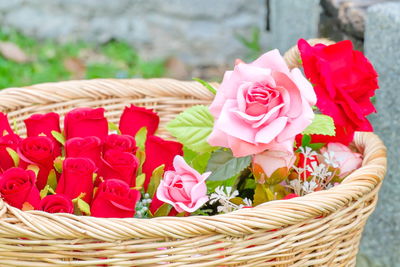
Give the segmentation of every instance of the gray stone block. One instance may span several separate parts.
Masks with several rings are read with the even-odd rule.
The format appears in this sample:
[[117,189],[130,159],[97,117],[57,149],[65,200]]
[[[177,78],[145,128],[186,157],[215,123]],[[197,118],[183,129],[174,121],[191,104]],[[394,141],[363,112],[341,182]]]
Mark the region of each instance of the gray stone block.
[[304,0],[300,1],[296,0],[270,0],[270,6],[271,10],[270,13],[272,40],[275,48],[277,48],[283,53],[288,49],[297,43],[298,39],[302,38],[306,39],[318,37],[318,25],[321,8],[320,10],[319,0]]
[[252,27],[256,27],[260,29],[263,36],[265,36],[266,8],[265,0],[170,0],[117,0],[113,1],[105,0],[46,0],[34,1],[0,0],[0,21],[3,27],[8,27],[22,31],[26,35],[42,39],[52,39],[63,42],[81,40],[97,43],[103,43],[114,39],[128,42],[136,48],[142,57],[149,59],[157,59],[175,56],[189,65],[198,66],[232,65],[235,58],[244,57],[248,53],[248,49],[234,37],[238,33],[245,36],[250,36]]
[[380,88],[377,92],[376,103],[378,113],[371,118],[376,132],[384,141],[388,148],[388,172],[381,190],[377,209],[369,220],[363,236],[361,252],[378,263],[389,267],[400,266],[400,144],[400,40],[400,2],[392,2],[372,6],[368,9],[367,16],[365,38],[365,52],[374,65],[379,75]]

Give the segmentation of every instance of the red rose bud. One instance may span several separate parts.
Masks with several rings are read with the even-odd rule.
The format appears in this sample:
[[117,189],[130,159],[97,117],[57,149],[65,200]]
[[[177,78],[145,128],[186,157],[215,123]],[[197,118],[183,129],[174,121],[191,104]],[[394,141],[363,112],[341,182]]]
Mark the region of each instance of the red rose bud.
[[132,154],[127,152],[123,152],[116,150],[109,150],[104,154],[103,159],[103,163],[99,171],[99,175],[105,180],[110,179],[117,179],[125,181],[129,186],[134,187],[136,182],[136,174],[139,164],[138,159]]
[[147,135],[153,135],[157,129],[159,124],[159,117],[153,110],[135,106],[131,105],[130,107],[125,107],[122,115],[121,116],[119,124],[119,128],[122,134],[126,134],[128,135],[135,136],[137,132],[143,127],[147,128]]
[[65,131],[66,139],[70,139],[76,137],[80,137],[95,136],[99,137],[103,141],[108,134],[108,124],[107,120],[104,116],[104,108],[91,109],[93,108],[77,108],[72,110],[65,115],[64,129]]
[[93,189],[93,174],[96,170],[96,167],[92,160],[85,158],[66,158],[63,162],[63,171],[61,177],[59,181],[56,189],[56,193],[60,193],[65,195],[72,199],[78,197],[81,193],[85,193],[83,200],[90,204],[92,199]]
[[29,117],[28,119],[24,120],[26,127],[28,137],[38,136],[43,134],[52,139],[54,143],[54,157],[61,155],[61,145],[52,135],[51,131],[61,132],[59,114],[52,112],[45,114],[35,114]]
[[21,141],[21,139],[18,135],[14,134],[7,134],[7,135],[0,137],[0,173],[1,173],[10,168],[15,167],[14,162],[12,158],[6,148],[10,148],[16,151]]
[[130,189],[129,185],[123,181],[116,179],[110,179],[101,183],[97,191],[91,206],[91,216],[97,217],[110,218],[117,218],[134,217],[136,204],[140,199],[140,193],[138,190]]
[[164,171],[173,170],[173,160],[176,155],[183,155],[183,149],[182,145],[178,142],[172,141],[168,141],[156,136],[148,136],[145,146],[146,154],[146,159],[143,165],[143,171],[146,175],[146,179],[144,185],[146,190],[152,175],[153,170],[163,164],[165,165]]
[[72,138],[66,141],[65,147],[66,157],[72,157],[87,158],[92,160],[96,165],[96,166],[100,166],[101,160],[102,143],[99,137],[94,136],[82,137],[84,138],[78,137]]
[[68,213],[73,214],[74,208],[74,206],[71,199],[68,197],[62,194],[57,194],[53,195],[49,195],[43,198],[40,203],[40,209],[47,212],[52,213]]
[[105,153],[110,150],[117,150],[123,152],[135,153],[136,149],[136,144],[135,140],[132,136],[128,135],[124,135],[113,134],[109,135],[108,135],[105,141],[103,149],[103,153]]
[[54,153],[54,145],[53,140],[46,136],[38,136],[36,137],[28,137],[21,142],[17,152],[19,156],[22,161],[21,166],[36,165],[39,167],[39,171],[36,184],[38,189],[40,190],[44,188],[47,182],[48,176],[51,169],[53,169]]
[[35,185],[36,180],[35,173],[30,170],[25,170],[21,168],[12,168],[5,171],[0,177],[0,196],[9,204],[17,208],[21,209],[26,201],[28,203],[37,210],[40,206],[40,198],[39,191]]
[[323,114],[331,116],[334,120],[336,128],[336,136],[332,137],[320,136],[321,140],[312,140],[318,142],[339,142],[347,144],[352,140],[355,131],[372,131],[372,126],[366,116],[376,111],[371,101],[371,97],[375,94],[375,90],[379,87],[377,80],[377,74],[369,60],[359,51],[354,51],[351,41],[346,40],[327,46],[323,44],[309,45],[306,40],[301,39],[298,43],[298,47],[300,52],[306,77],[312,82],[318,101],[317,106]]
[[3,136],[6,131],[9,134],[14,134],[14,133],[11,128],[7,117],[8,116],[1,112],[0,113],[0,136]]

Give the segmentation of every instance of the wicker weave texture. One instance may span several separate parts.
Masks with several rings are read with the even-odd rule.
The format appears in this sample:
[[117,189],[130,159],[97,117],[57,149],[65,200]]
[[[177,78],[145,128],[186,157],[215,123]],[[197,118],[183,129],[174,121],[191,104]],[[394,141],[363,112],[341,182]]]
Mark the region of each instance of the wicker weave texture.
[[[108,219],[61,214],[51,214],[39,211],[24,212],[8,205],[0,200],[0,266],[155,266],[160,264],[170,266],[354,266],[362,231],[368,217],[375,208],[378,190],[386,172],[386,150],[381,140],[374,133],[357,133],[354,142],[355,147],[364,154],[362,167],[350,175],[339,185],[329,190],[313,193],[300,198],[269,202],[251,209],[243,209],[231,213],[208,217],[196,216],[182,218],[174,217],[163,217],[152,219]],[[10,119],[17,122],[20,132],[23,133],[22,120],[33,113],[54,111],[62,114],[77,106],[97,107],[101,106],[107,109],[106,117],[116,123],[125,105],[134,104],[154,108],[162,117],[161,126],[189,106],[199,104],[209,104],[214,96],[196,82],[184,82],[167,79],[142,80],[138,79],[124,80],[100,79],[87,81],[73,81],[35,85],[25,88],[11,88],[0,91],[0,111],[9,113]],[[166,132],[161,129],[159,134],[167,136]]]

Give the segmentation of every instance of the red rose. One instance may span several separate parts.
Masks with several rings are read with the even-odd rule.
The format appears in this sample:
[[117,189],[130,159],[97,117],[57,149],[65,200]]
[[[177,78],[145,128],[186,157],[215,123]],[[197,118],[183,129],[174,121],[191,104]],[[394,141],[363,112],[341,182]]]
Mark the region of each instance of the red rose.
[[307,180],[308,177],[312,175],[311,174],[310,168],[312,168],[312,164],[314,163],[318,165],[319,163],[317,155],[313,155],[309,157],[306,159],[303,153],[299,153],[298,156],[298,163],[296,164],[298,168],[304,169],[305,170],[301,173],[301,177],[299,177],[303,180]]
[[56,190],[57,193],[60,193],[65,195],[72,199],[78,197],[81,193],[85,193],[83,200],[90,204],[92,199],[93,189],[93,174],[96,170],[96,167],[92,160],[85,158],[66,158],[63,163],[63,170],[59,181]]
[[104,116],[104,108],[91,109],[93,108],[77,108],[72,110],[65,115],[64,129],[67,140],[74,137],[79,137],[96,136],[103,140],[105,139],[108,134],[108,124],[107,120]]
[[36,209],[40,207],[40,198],[39,191],[35,185],[35,173],[30,170],[24,170],[20,168],[12,168],[5,171],[0,177],[0,194],[3,199],[9,204],[17,208],[22,209],[24,203],[27,202]]
[[106,139],[104,144],[103,151],[105,153],[110,150],[118,150],[124,152],[126,152],[135,153],[136,149],[136,144],[135,140],[132,136],[128,135],[124,135],[113,134],[109,135],[108,135]]
[[3,136],[5,131],[6,132],[9,134],[14,134],[14,133],[11,128],[8,120],[7,115],[4,114],[0,112],[0,136]]
[[153,135],[157,129],[159,124],[159,117],[153,110],[135,106],[131,105],[130,107],[125,107],[122,115],[121,116],[119,124],[119,128],[122,134],[125,134],[133,136],[143,127],[146,127],[148,135]]
[[54,143],[54,151],[55,157],[61,155],[61,145],[52,135],[51,131],[61,132],[59,114],[52,112],[45,114],[35,114],[29,117],[28,119],[24,120],[26,127],[28,137],[38,136],[43,134],[52,139]]
[[147,176],[144,185],[145,189],[147,189],[148,184],[150,181],[153,170],[163,164],[165,165],[164,170],[169,170],[173,169],[173,160],[176,155],[183,155],[182,144],[174,141],[168,141],[156,136],[148,136],[145,146],[146,154],[146,159],[143,165],[143,172]]
[[323,114],[329,115],[334,119],[337,131],[336,136],[313,141],[331,142],[335,141],[347,144],[352,140],[354,131],[372,131],[373,129],[366,116],[376,111],[370,99],[375,93],[375,91],[378,87],[377,78],[377,74],[372,65],[364,55],[359,51],[354,51],[351,41],[342,41],[332,45],[327,46],[322,44],[318,44],[312,47],[305,40],[301,39],[298,44],[306,77],[314,84],[314,88],[317,95],[317,106]]
[[21,139],[18,135],[14,134],[7,134],[7,135],[0,137],[0,173],[1,173],[10,168],[15,167],[14,165],[14,161],[13,160],[9,154],[6,148],[10,148],[16,151],[21,141]]
[[287,195],[282,199],[285,200],[286,200],[294,198],[299,197],[299,195],[292,193],[291,193]]
[[136,174],[139,164],[138,159],[132,154],[127,152],[123,152],[116,150],[109,150],[104,154],[103,159],[103,163],[99,171],[99,175],[105,180],[110,179],[117,179],[122,180],[130,186],[134,188],[136,180]]
[[36,165],[39,167],[39,171],[36,184],[39,190],[43,189],[47,183],[48,176],[51,169],[53,169],[54,153],[54,143],[49,137],[45,136],[38,136],[36,137],[28,137],[21,142],[18,148],[18,154],[22,161],[21,166]]
[[100,166],[101,160],[102,142],[98,137],[94,136],[82,137],[84,138],[78,137],[72,138],[66,141],[65,146],[66,157],[88,158],[92,160],[96,165],[96,166]]
[[74,210],[74,206],[71,199],[68,197],[62,194],[57,194],[53,195],[49,195],[43,198],[40,203],[40,209],[47,212],[52,213],[70,213],[72,214]]
[[140,199],[140,193],[138,190],[130,189],[129,185],[123,181],[116,179],[110,179],[101,183],[97,191],[91,206],[91,215],[95,217],[111,218],[115,218],[134,217],[136,204]]

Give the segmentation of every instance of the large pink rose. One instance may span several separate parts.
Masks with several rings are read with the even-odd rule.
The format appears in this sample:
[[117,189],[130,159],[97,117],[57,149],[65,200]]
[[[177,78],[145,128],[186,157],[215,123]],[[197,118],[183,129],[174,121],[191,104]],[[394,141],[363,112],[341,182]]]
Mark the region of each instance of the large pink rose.
[[338,168],[340,168],[340,176],[343,177],[349,174],[357,168],[361,167],[362,161],[362,156],[360,153],[354,152],[347,146],[340,143],[328,143],[327,146],[322,148],[320,153],[332,153],[333,159],[338,164]]
[[267,149],[293,151],[293,145],[295,136],[303,131],[311,122],[314,117],[312,107],[316,102],[316,96],[312,86],[297,68],[290,70],[278,50],[272,50],[250,64],[240,63],[236,65],[233,71],[227,71],[210,108],[211,112],[216,119],[214,128],[208,140],[211,145],[231,148],[235,157],[240,157],[259,153]]
[[174,159],[173,164],[175,171],[166,171],[163,178],[160,183],[156,195],[158,199],[173,206],[179,213],[184,211],[189,212],[193,212],[200,208],[202,205],[208,201],[207,192],[207,188],[205,181],[211,173],[209,172],[202,174],[202,175],[188,165],[181,156],[177,155]]

